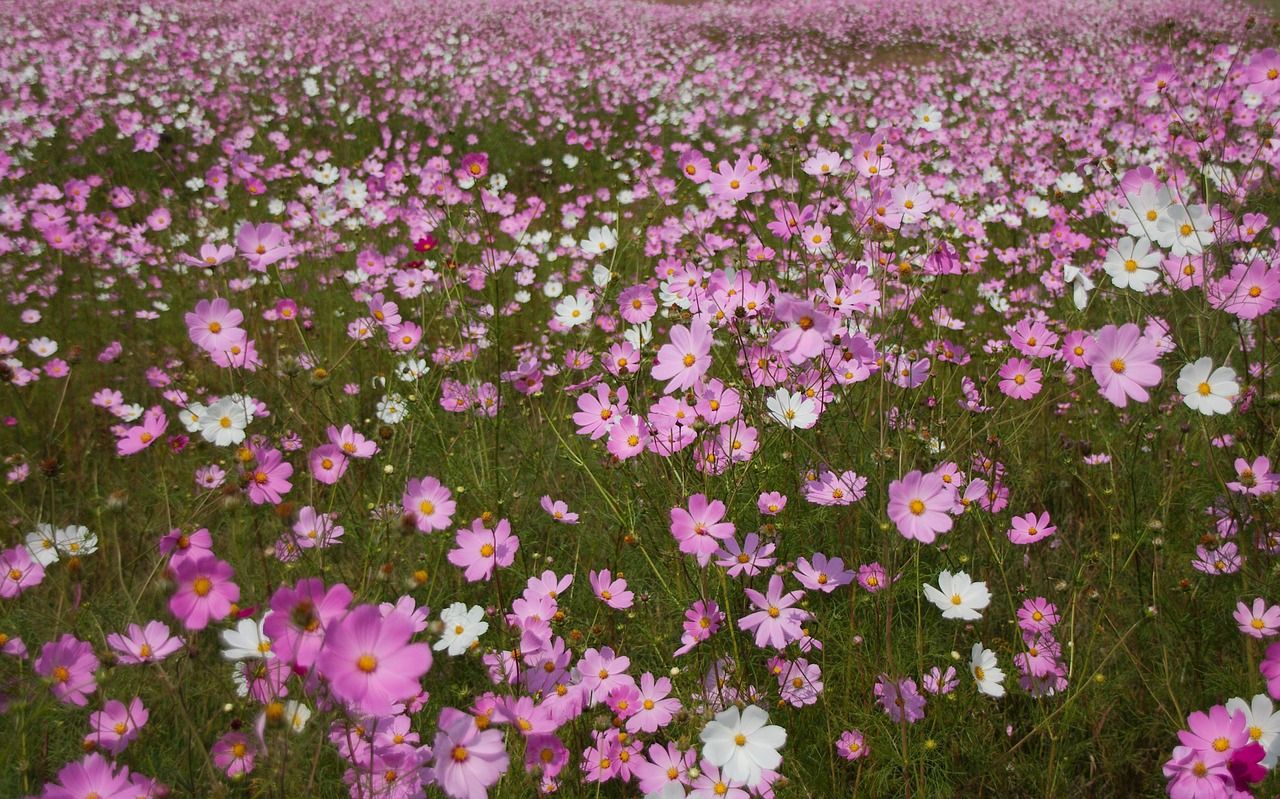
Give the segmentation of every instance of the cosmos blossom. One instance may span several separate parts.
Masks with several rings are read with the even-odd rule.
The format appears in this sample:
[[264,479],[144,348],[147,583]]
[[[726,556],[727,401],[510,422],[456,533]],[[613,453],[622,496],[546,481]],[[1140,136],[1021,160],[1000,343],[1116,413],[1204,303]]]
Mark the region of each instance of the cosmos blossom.
[[1159,383],[1162,377],[1161,369],[1156,364],[1159,354],[1153,342],[1147,338],[1136,324],[1127,323],[1121,326],[1107,325],[1094,334],[1094,345],[1084,356],[1099,386],[1099,393],[1118,407],[1125,408],[1130,399],[1145,403],[1150,397],[1146,389]]
[[932,543],[938,534],[948,532],[952,527],[953,521],[949,514],[952,507],[951,492],[938,474],[911,471],[900,480],[892,481],[889,488],[888,514],[903,536],[925,544]]

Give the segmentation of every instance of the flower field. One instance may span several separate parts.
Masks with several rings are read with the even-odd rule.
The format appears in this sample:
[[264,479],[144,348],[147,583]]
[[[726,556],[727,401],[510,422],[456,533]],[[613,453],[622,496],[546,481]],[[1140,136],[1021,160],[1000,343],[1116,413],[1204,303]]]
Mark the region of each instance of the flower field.
[[1263,799],[1280,783],[1280,324],[1280,30],[1262,6],[1183,0],[962,0],[624,3],[619,0],[276,0],[7,3],[0,32],[0,590],[0,795],[47,799],[532,797],[1140,797]]

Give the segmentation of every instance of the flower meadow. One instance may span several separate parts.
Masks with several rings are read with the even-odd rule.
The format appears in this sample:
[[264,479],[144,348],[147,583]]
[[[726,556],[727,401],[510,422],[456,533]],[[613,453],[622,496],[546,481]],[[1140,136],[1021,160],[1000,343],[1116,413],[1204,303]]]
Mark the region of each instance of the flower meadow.
[[0,795],[49,799],[204,797],[697,797],[1267,797],[1280,783],[1280,421],[1280,328],[1280,31],[1262,10],[1217,0],[805,2],[620,3],[616,0],[48,3],[7,2],[0,69],[0,726],[5,743]]

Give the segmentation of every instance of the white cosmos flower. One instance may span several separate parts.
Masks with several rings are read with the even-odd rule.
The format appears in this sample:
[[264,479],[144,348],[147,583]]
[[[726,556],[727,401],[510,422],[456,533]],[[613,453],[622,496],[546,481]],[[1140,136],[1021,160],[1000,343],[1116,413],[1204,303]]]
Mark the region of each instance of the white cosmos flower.
[[750,789],[760,784],[763,771],[777,769],[782,759],[778,751],[786,743],[787,733],[782,727],[768,724],[768,714],[756,705],[749,705],[741,711],[735,705],[721,712],[705,726],[700,736],[703,743],[702,755],[720,770],[723,777],[740,782]]
[[1002,670],[998,668],[996,654],[989,650],[985,650],[980,642],[974,644],[971,651],[970,671],[975,680],[979,692],[997,698],[1004,696],[1005,690],[1002,684],[1005,676]]
[[224,397],[207,408],[200,419],[201,434],[204,439],[218,446],[239,445],[246,437],[245,430],[249,420],[244,405],[229,397]]
[[293,732],[298,733],[303,731],[312,715],[311,709],[297,700],[291,700],[285,704],[284,717],[288,723]]
[[771,417],[787,428],[807,429],[812,427],[818,419],[815,402],[800,392],[792,393],[783,387],[767,400],[766,404]]
[[241,619],[234,628],[221,631],[220,636],[223,643],[223,657],[229,660],[270,659],[275,657],[275,653],[271,651],[271,641],[263,630],[265,615],[263,621],[256,621],[251,618]]
[[565,327],[576,327],[587,323],[591,321],[594,309],[594,303],[589,297],[583,298],[576,295],[568,295],[555,306],[555,320]]
[[91,533],[85,526],[73,525],[68,527],[57,530],[55,536],[55,545],[61,553],[70,556],[79,556],[91,554],[97,551],[98,541],[96,534]]
[[1084,188],[1084,182],[1080,175],[1074,172],[1061,173],[1055,183],[1056,188],[1063,193],[1078,193]]
[[33,559],[39,563],[43,568],[59,560],[59,554],[56,542],[58,530],[48,523],[38,523],[36,530],[28,534],[26,538],[26,545]]
[[1213,370],[1212,358],[1203,357],[1192,363],[1188,364],[1181,369],[1177,382],[1177,389],[1184,397],[1184,403],[1191,409],[1206,415],[1219,415],[1229,413],[1232,409],[1232,399],[1240,393],[1235,371],[1226,365]]
[[1122,237],[1110,251],[1104,263],[1104,268],[1117,288],[1130,288],[1139,292],[1145,292],[1159,277],[1159,269],[1162,259],[1162,252],[1153,251],[1148,240]]
[[616,236],[609,227],[594,227],[589,230],[588,237],[579,243],[582,250],[589,255],[600,254],[614,248],[617,243]]
[[981,611],[990,604],[991,595],[984,582],[975,582],[964,572],[951,573],[944,570],[938,575],[939,588],[927,584],[923,586],[924,595],[941,610],[944,618],[970,621],[981,619]]
[[1251,741],[1257,743],[1263,747],[1266,756],[1259,762],[1264,768],[1273,769],[1280,758],[1280,713],[1274,712],[1273,704],[1269,696],[1265,694],[1254,695],[1250,704],[1240,697],[1229,699],[1225,705],[1227,711],[1233,715],[1240,711],[1244,714]]
[[454,603],[440,613],[444,627],[441,639],[433,647],[434,651],[447,650],[449,655],[456,656],[463,654],[486,632],[489,626],[484,619],[484,608],[480,606],[468,607],[463,603]]
[[58,349],[57,342],[46,337],[39,337],[30,341],[28,345],[29,349],[35,354],[46,358],[56,353]]
[[1079,267],[1068,265],[1064,267],[1064,281],[1073,285],[1073,302],[1077,309],[1083,311],[1087,306],[1089,292],[1095,288],[1095,284]]
[[393,393],[384,396],[382,400],[376,405],[376,415],[379,420],[388,425],[397,424],[407,416],[408,410],[402,397],[398,394]]

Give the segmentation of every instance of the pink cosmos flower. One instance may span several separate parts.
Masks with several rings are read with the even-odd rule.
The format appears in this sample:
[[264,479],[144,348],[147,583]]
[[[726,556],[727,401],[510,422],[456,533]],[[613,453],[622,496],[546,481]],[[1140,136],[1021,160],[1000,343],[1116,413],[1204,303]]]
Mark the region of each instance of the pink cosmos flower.
[[762,515],[776,515],[784,509],[788,498],[778,492],[765,492],[760,495],[758,499],[758,507]]
[[712,172],[711,162],[699,151],[695,149],[689,149],[682,154],[677,163],[679,170],[688,178],[696,184],[701,184],[708,180]]
[[45,571],[41,563],[33,558],[29,549],[23,544],[8,550],[0,551],[0,598],[11,599],[28,589],[41,583],[45,576]]
[[952,507],[951,491],[941,477],[934,473],[924,474],[916,470],[889,484],[888,514],[904,537],[928,544],[934,541],[937,534],[949,531],[954,522],[948,513]]
[[950,665],[944,673],[940,667],[934,666],[923,678],[923,687],[927,692],[937,695],[945,695],[951,693],[958,685],[956,668]]
[[207,528],[200,528],[188,534],[180,528],[175,528],[161,538],[158,547],[161,554],[170,556],[169,564],[172,569],[180,561],[202,553],[212,554],[212,536]]
[[140,698],[134,697],[127,706],[118,700],[111,700],[106,703],[103,710],[90,714],[89,722],[94,732],[85,740],[115,756],[119,755],[139,734],[141,729],[147,722],[149,715]]
[[909,723],[913,723],[924,718],[925,699],[920,693],[916,683],[912,678],[894,679],[882,673],[874,685],[873,692],[884,711],[895,724],[901,723],[904,719]]
[[1237,458],[1234,463],[1234,467],[1237,473],[1237,480],[1226,483],[1227,488],[1232,491],[1257,496],[1262,496],[1273,492],[1280,488],[1280,474],[1271,472],[1271,462],[1267,456],[1259,456],[1252,463],[1243,458]]
[[634,325],[642,324],[650,319],[656,313],[658,306],[651,289],[643,285],[633,285],[623,290],[620,294],[617,301],[620,314],[625,321]]
[[203,244],[198,257],[182,254],[181,259],[189,265],[201,268],[211,268],[227,262],[235,256],[235,248],[228,244],[219,246],[212,244]]
[[774,565],[777,559],[772,556],[776,548],[776,543],[763,541],[758,534],[753,532],[747,534],[740,548],[735,537],[728,537],[717,552],[717,565],[727,570],[728,577],[757,576],[761,571]]
[[786,355],[791,364],[799,364],[822,353],[835,327],[836,319],[818,310],[812,302],[782,294],[777,299],[774,312],[774,320],[789,323],[788,327],[774,335],[770,345],[773,350]]
[[641,675],[638,691],[639,695],[638,705],[634,714],[627,718],[626,729],[633,734],[640,732],[653,733],[670,723],[676,713],[680,711],[682,704],[678,698],[670,696],[672,685],[667,677],[657,678],[647,671]]
[[414,621],[404,613],[394,611],[384,617],[374,605],[360,605],[326,631],[323,647],[316,660],[316,667],[326,678],[334,695],[360,713],[383,715],[392,712],[394,705],[413,699],[421,690],[420,680],[432,664],[431,647],[424,643],[409,643],[414,634]]
[[648,445],[651,437],[648,425],[642,416],[631,414],[627,414],[617,418],[616,423],[609,427],[607,447],[608,452],[621,461],[634,457],[644,451]]
[[1252,91],[1264,96],[1270,96],[1280,92],[1280,55],[1275,48],[1266,48],[1252,56],[1244,70],[1242,77]]
[[577,434],[588,435],[593,441],[608,434],[610,428],[624,415],[628,413],[627,405],[628,391],[625,386],[619,387],[616,391],[604,383],[599,383],[593,392],[586,392],[579,396],[577,402],[578,412],[573,414],[573,420],[578,426]]
[[869,753],[863,734],[857,730],[843,732],[836,744],[837,753],[843,758],[850,761],[863,757]]
[[852,583],[854,579],[854,571],[845,569],[843,560],[839,558],[828,559],[823,553],[815,553],[811,562],[802,556],[797,562],[797,568],[793,573],[797,580],[806,588],[831,593],[838,587]]
[[599,649],[588,648],[576,666],[582,677],[581,686],[590,693],[593,702],[603,701],[614,689],[624,685],[635,685],[634,678],[625,673],[630,665],[630,659],[624,656],[619,656],[608,646]]
[[1034,633],[1046,632],[1060,620],[1056,606],[1042,597],[1026,600],[1017,613],[1019,627],[1024,631]]
[[449,707],[442,709],[437,733],[432,746],[436,784],[450,799],[487,799],[487,789],[496,783],[509,766],[509,756],[505,749],[502,731],[495,729],[481,729],[470,715]]
[[1004,394],[1018,400],[1027,400],[1039,393],[1044,372],[1037,368],[1033,368],[1032,363],[1024,358],[1011,358],[1001,366],[999,373],[1000,379],[999,388]]
[[1242,633],[1260,639],[1277,634],[1280,630],[1280,606],[1268,606],[1263,598],[1259,597],[1254,599],[1251,607],[1243,602],[1239,602],[1234,616]]
[[51,641],[44,644],[40,655],[34,662],[34,672],[51,681],[51,689],[55,697],[62,702],[79,706],[88,705],[88,695],[97,690],[95,673],[100,664],[94,653],[92,645],[69,634],[64,634],[55,642]]
[[627,582],[621,578],[613,579],[610,570],[591,570],[589,574],[590,583],[595,594],[598,598],[611,608],[620,610],[630,608],[633,604],[634,596],[633,592],[627,590]]
[[697,754],[696,750],[692,748],[681,751],[674,742],[669,742],[664,746],[656,742],[649,746],[647,759],[640,761],[634,769],[639,782],[638,788],[645,796],[685,796],[685,790],[691,783],[688,773],[695,765]]
[[340,448],[347,457],[366,459],[370,458],[380,450],[376,443],[367,439],[362,435],[354,430],[352,426],[348,424],[339,430],[336,426],[331,425],[326,432],[330,443]]
[[725,617],[714,600],[705,601],[700,600],[695,602],[685,613],[686,620],[683,624],[684,632],[681,637],[682,645],[673,655],[678,656],[685,654],[693,649],[700,642],[706,640],[717,632]]
[[210,753],[216,766],[220,769],[229,777],[233,778],[253,772],[256,749],[248,735],[237,732],[231,732],[226,734],[213,745]]
[[114,764],[96,752],[90,754],[80,761],[67,764],[58,773],[58,782],[46,785],[41,799],[87,799],[94,796],[100,799],[133,799],[137,794],[129,778],[128,768],[122,768],[118,773]]
[[695,319],[688,328],[681,325],[674,326],[670,333],[670,342],[659,349],[651,374],[655,380],[669,380],[664,392],[684,391],[690,388],[706,373],[712,362],[710,352],[712,340],[712,332],[704,322]]
[[1007,531],[1009,539],[1012,543],[1019,545],[1031,544],[1047,538],[1056,532],[1056,527],[1052,526],[1049,514],[1045,511],[1037,517],[1035,513],[1029,513],[1023,517],[1016,517],[1012,520],[1011,529]]
[[1267,680],[1267,690],[1272,699],[1280,699],[1280,643],[1272,643],[1266,649],[1263,660],[1259,667],[1261,675]]
[[235,575],[232,566],[211,554],[202,553],[170,564],[178,587],[169,602],[169,609],[183,624],[187,630],[196,631],[203,629],[212,621],[220,621],[229,615],[233,603],[239,600],[241,589],[230,579]]
[[726,508],[719,499],[709,502],[704,494],[695,494],[689,498],[688,509],[677,507],[671,509],[671,532],[679,544],[679,550],[684,553],[695,555],[700,566],[706,567],[720,546],[719,541],[732,537],[735,529],[733,523],[722,521]]
[[331,485],[336,483],[345,473],[349,462],[343,451],[339,446],[332,444],[324,444],[314,449],[309,456],[309,461],[313,478],[323,484]]
[[744,592],[758,610],[741,618],[738,625],[743,631],[754,631],[757,646],[780,649],[803,636],[802,623],[810,618],[808,611],[791,607],[806,595],[803,590],[784,592],[782,578],[775,573],[770,579],[768,591],[764,594],[749,588]]
[[202,300],[197,303],[194,312],[186,314],[185,319],[192,342],[208,352],[225,352],[236,346],[243,346],[247,338],[246,332],[239,327],[244,318],[242,311],[231,308],[226,299],[216,297],[213,301]]
[[1122,326],[1108,325],[1096,332],[1094,346],[1086,353],[1086,361],[1099,385],[1101,394],[1118,407],[1125,408],[1130,398],[1145,403],[1150,397],[1145,388],[1159,384],[1163,374],[1156,363],[1159,353],[1154,343],[1143,335],[1137,324],[1127,323]]
[[405,513],[413,515],[418,530],[426,533],[447,528],[451,523],[451,519],[456,507],[450,490],[443,486],[435,477],[427,476],[421,479],[410,479],[402,500]]
[[144,413],[143,424],[129,427],[117,442],[118,454],[122,456],[132,455],[148,447],[167,430],[168,420],[163,408],[159,406],[155,406]]
[[1260,258],[1247,265],[1235,265],[1227,277],[1217,282],[1208,293],[1214,307],[1243,319],[1254,319],[1271,311],[1280,300],[1280,270],[1270,267]]
[[277,657],[301,669],[311,669],[324,643],[326,630],[346,616],[353,597],[351,590],[341,583],[327,588],[320,578],[307,578],[297,582],[295,587],[284,585],[273,594],[269,604],[272,611],[263,621],[263,633],[272,641],[272,650]]
[[491,579],[495,568],[511,566],[519,546],[519,539],[510,533],[510,526],[507,520],[501,518],[493,529],[486,528],[484,519],[478,518],[472,521],[471,529],[461,528],[456,533],[457,549],[451,550],[447,556],[450,563],[465,570],[464,575],[468,582]]
[[889,579],[886,570],[876,561],[875,563],[859,565],[857,578],[858,584],[869,593],[876,593],[888,587],[893,581]]
[[267,504],[277,505],[283,501],[283,495],[292,489],[292,484],[288,479],[294,472],[293,465],[285,461],[281,452],[274,448],[262,450],[253,450],[257,465],[249,472],[248,493],[251,501],[256,505]]
[[151,662],[158,662],[182,648],[184,641],[179,637],[171,637],[169,626],[159,621],[154,620],[148,622],[145,627],[130,623],[125,634],[113,633],[106,636],[107,645],[116,653],[119,663],[129,665]]
[[267,267],[293,254],[292,246],[285,242],[285,232],[283,228],[273,223],[265,223],[255,226],[247,222],[239,230],[237,237],[237,248],[249,263],[251,270],[265,272]]
[[1178,730],[1178,737],[1182,744],[1198,751],[1209,753],[1224,760],[1230,757],[1231,752],[1242,747],[1249,742],[1250,738],[1245,716],[1243,712],[1230,713],[1225,706],[1215,705],[1207,714],[1199,711],[1192,713],[1188,718],[1188,730]]
[[715,172],[709,174],[709,179],[713,195],[732,202],[742,199],[753,193],[763,190],[763,184],[757,172],[750,169],[746,159],[741,159],[732,167],[727,160],[720,161]]
[[542,509],[552,516],[555,520],[565,524],[577,524],[579,519],[577,512],[570,512],[566,503],[560,500],[553,501],[549,495],[544,495],[540,501]]

